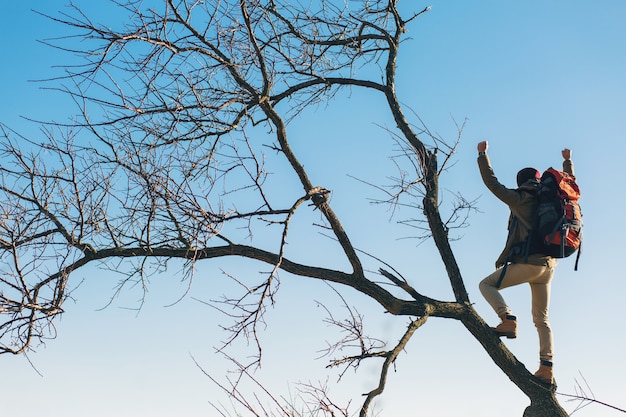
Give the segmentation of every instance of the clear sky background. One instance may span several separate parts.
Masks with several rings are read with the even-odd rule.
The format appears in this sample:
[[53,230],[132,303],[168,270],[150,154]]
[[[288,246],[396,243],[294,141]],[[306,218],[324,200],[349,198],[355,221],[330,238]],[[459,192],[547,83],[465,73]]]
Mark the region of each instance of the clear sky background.
[[[443,206],[459,190],[469,199],[478,198],[480,212],[471,216],[471,226],[458,232],[461,238],[453,244],[472,302],[487,321],[496,324],[497,319],[477,290],[478,282],[491,271],[506,237],[507,209],[484,189],[476,165],[476,142],[489,139],[492,164],[502,182],[513,187],[515,171],[524,166],[560,166],[562,147],[571,147],[582,194],[581,202],[585,223],[584,249],[577,273],[570,258],[561,262],[554,279],[551,318],[556,344],[555,370],[560,393],[574,394],[579,383],[600,400],[626,409],[626,335],[623,316],[626,281],[623,270],[626,193],[622,162],[626,148],[626,3],[621,0],[587,2],[576,0],[527,1],[475,0],[434,1],[416,7],[432,5],[432,10],[413,23],[399,58],[398,95],[434,131],[451,140],[457,135],[453,120],[468,121],[452,167],[441,179]],[[118,278],[94,269],[76,272],[74,284],[84,279],[57,326],[58,337],[25,357],[0,356],[0,417],[61,416],[65,417],[216,416],[211,400],[232,411],[227,399],[198,368],[221,378],[229,365],[214,350],[225,337],[219,326],[223,317],[199,301],[219,297],[226,283],[219,269],[255,274],[266,267],[234,260],[215,260],[201,264],[190,296],[172,305],[187,290],[173,266],[171,273],[154,278],[144,307],[139,313],[129,308],[136,307],[139,293],[129,292],[104,310]],[[381,100],[372,94],[357,93],[340,95],[335,103],[306,113],[290,127],[297,151],[315,183],[333,190],[331,203],[357,246],[391,263],[423,294],[444,300],[453,298],[440,263],[430,241],[418,246],[412,230],[398,224],[385,207],[368,205],[363,195],[373,192],[347,174],[374,181],[396,174],[389,159],[394,147],[381,126],[393,126]],[[414,336],[388,380],[386,391],[374,407],[384,416],[475,417],[520,416],[528,400],[491,361],[475,340],[454,320],[432,319]],[[264,334],[264,365],[254,376],[286,399],[297,395],[295,383],[326,381],[340,401],[353,398],[355,412],[363,394],[377,384],[377,367],[366,367],[358,373],[349,371],[338,385],[336,372],[326,373],[327,358],[315,359],[337,333],[323,322],[325,311],[318,305],[341,306],[338,298],[324,283],[283,275],[276,307],[269,312]],[[56,74],[53,66],[70,62],[71,58],[36,41],[64,35],[63,28],[31,12],[33,8],[50,14],[62,10],[66,1],[2,1],[0,33],[0,121],[28,135],[36,135],[37,127],[19,117],[65,120],[75,112],[66,99],[29,81]],[[536,333],[531,321],[529,288],[523,286],[503,292],[521,322],[519,338],[505,343],[532,373],[538,365]],[[354,291],[341,291],[351,304],[357,306],[373,335],[398,339],[408,320],[383,314],[382,308]],[[293,253],[315,251],[332,264],[333,255],[317,237]],[[100,6],[106,3],[81,0],[101,23],[118,18]],[[622,414],[593,404],[577,412],[576,416],[609,417]],[[235,351],[244,356],[254,352],[243,344]],[[561,403],[571,412],[577,406],[561,396]],[[414,216],[405,210],[399,218]]]

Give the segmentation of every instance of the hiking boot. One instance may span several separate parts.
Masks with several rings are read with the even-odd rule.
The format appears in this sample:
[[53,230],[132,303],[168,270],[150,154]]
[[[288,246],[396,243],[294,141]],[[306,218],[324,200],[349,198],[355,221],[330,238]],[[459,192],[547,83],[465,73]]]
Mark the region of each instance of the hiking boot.
[[517,337],[517,329],[516,316],[508,314],[505,314],[500,316],[503,322],[501,323],[493,329],[500,338],[504,336],[510,339],[513,339]]
[[553,364],[552,362],[544,360],[540,360],[540,366],[538,370],[534,375],[540,382],[547,384],[554,385]]

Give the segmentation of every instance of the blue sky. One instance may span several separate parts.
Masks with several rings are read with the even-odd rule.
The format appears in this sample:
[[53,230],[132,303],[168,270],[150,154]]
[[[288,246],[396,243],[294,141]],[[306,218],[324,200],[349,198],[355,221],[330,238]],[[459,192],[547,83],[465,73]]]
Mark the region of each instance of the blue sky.
[[[504,242],[507,211],[483,186],[476,167],[476,142],[488,139],[494,169],[501,181],[512,186],[515,172],[522,166],[559,166],[561,148],[571,147],[581,190],[585,225],[584,248],[579,271],[573,272],[573,260],[562,261],[556,273],[550,314],[556,342],[555,370],[560,392],[574,394],[577,382],[588,383],[597,399],[625,408],[623,393],[626,386],[625,334],[621,314],[626,283],[620,265],[626,228],[619,216],[626,203],[621,161],[626,151],[626,3],[616,0],[591,3],[580,1],[431,1],[432,10],[412,24],[399,59],[398,93],[402,101],[443,137],[456,137],[454,121],[468,120],[452,166],[441,180],[444,206],[458,190],[470,199],[478,198],[480,210],[453,245],[473,304],[489,323],[498,321],[478,292],[477,283],[490,272]],[[27,357],[0,356],[2,413],[11,416],[169,416],[184,413],[190,417],[217,415],[207,402],[229,403],[195,364],[216,375],[224,374],[228,365],[213,350],[225,336],[219,329],[220,315],[190,296],[171,306],[187,289],[173,272],[154,278],[144,308],[138,313],[128,308],[136,306],[138,293],[129,292],[104,310],[117,278],[95,270],[79,272],[75,279],[84,279],[57,328],[59,336]],[[368,205],[363,196],[369,191],[347,174],[374,181],[396,174],[388,158],[394,147],[381,126],[394,126],[380,101],[371,93],[340,94],[337,101],[306,113],[289,127],[298,151],[314,182],[333,190],[332,204],[357,246],[394,264],[420,292],[436,298],[451,299],[449,287],[431,242],[417,246],[410,230],[397,224],[385,207]],[[489,417],[520,414],[529,401],[511,384],[464,329],[454,321],[432,319],[414,337],[389,378],[387,390],[376,406],[384,416],[407,415]],[[73,111],[66,99],[27,81],[56,75],[53,66],[67,62],[68,57],[36,41],[64,35],[62,29],[29,11],[34,8],[51,14],[63,9],[65,0],[3,2],[4,23],[0,28],[0,92],[0,121],[23,133],[36,134],[36,127],[19,117],[65,120]],[[284,397],[296,396],[295,383],[326,381],[325,359],[315,359],[336,334],[323,321],[325,314],[318,301],[333,307],[341,303],[323,283],[284,275],[275,308],[270,310],[263,338],[265,360],[256,377]],[[537,339],[530,317],[529,289],[522,287],[505,290],[504,296],[520,318],[520,337],[506,344],[532,372],[537,366]],[[227,285],[219,269],[255,274],[264,268],[256,264],[228,260],[203,264],[194,282],[193,297],[204,301],[214,297]],[[344,292],[363,315],[370,331],[397,339],[408,322],[383,314],[382,309],[361,295]],[[330,373],[331,394],[359,403],[361,394],[374,387],[377,377],[375,365],[355,374],[350,370],[336,386],[337,373]],[[297,250],[315,250],[333,263],[333,251],[319,236]],[[608,417],[620,414],[596,405],[577,411],[576,416]],[[115,17],[90,4],[102,22]],[[243,344],[237,350],[244,356],[252,352]],[[360,198],[358,213],[353,210],[355,194]],[[576,406],[560,398],[568,411]],[[413,216],[404,209],[400,216]]]

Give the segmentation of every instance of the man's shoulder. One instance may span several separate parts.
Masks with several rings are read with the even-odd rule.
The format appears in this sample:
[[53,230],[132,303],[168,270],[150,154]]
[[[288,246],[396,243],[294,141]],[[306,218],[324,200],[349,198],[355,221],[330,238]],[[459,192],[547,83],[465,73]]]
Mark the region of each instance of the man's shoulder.
[[534,195],[538,192],[540,185],[540,181],[537,179],[533,179],[526,182],[519,187],[518,190]]

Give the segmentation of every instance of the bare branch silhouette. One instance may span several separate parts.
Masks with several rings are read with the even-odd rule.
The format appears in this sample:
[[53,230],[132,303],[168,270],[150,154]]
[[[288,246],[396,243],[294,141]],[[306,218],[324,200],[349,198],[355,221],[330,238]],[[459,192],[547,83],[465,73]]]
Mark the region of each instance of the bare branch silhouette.
[[[410,325],[391,350],[383,350],[389,342],[365,334],[358,310],[347,307],[349,319],[341,320],[328,308],[329,321],[344,330],[345,339],[328,347],[327,353],[336,353],[335,346],[348,345],[359,349],[355,355],[333,358],[332,366],[355,366],[369,358],[383,358],[378,385],[367,394],[360,413],[365,416],[373,399],[383,392],[389,369],[414,333],[430,316],[458,320],[482,346],[489,357],[532,402],[528,412],[537,417],[566,416],[551,387],[542,386],[496,337],[472,306],[451,245],[450,229],[467,226],[467,215],[475,209],[474,202],[455,193],[452,208],[442,214],[439,180],[451,164],[465,123],[457,124],[458,136],[451,139],[440,137],[401,104],[397,96],[396,64],[409,26],[430,9],[411,5],[401,14],[396,0],[339,3],[321,0],[308,5],[279,0],[226,0],[218,2],[164,0],[155,8],[147,8],[141,0],[127,0],[113,3],[127,18],[99,23],[75,5],[51,19],[72,34],[44,42],[80,58],[81,64],[65,66],[61,75],[45,81],[48,88],[69,95],[79,113],[68,122],[40,122],[43,138],[27,138],[1,124],[0,142],[0,266],[0,353],[23,354],[57,335],[54,325],[76,285],[76,271],[97,267],[121,277],[111,299],[134,287],[145,295],[152,275],[165,273],[170,262],[181,266],[189,287],[199,262],[235,257],[266,268],[254,276],[225,273],[236,292],[209,295],[206,303],[226,314],[228,338],[218,350],[224,353],[235,340],[245,337],[258,351],[246,364],[228,356],[239,374],[223,383],[206,374],[251,413],[258,408],[268,414],[264,404],[237,391],[242,377],[262,386],[250,372],[262,360],[261,327],[284,277],[299,276],[355,290],[381,306],[390,315],[412,317]],[[452,294],[452,300],[437,300],[417,292],[405,278],[378,257],[366,256],[344,227],[344,217],[333,208],[331,187],[313,182],[297,137],[288,124],[316,104],[325,104],[347,89],[367,90],[385,106],[395,126],[382,132],[398,172],[388,187],[367,179],[383,197],[373,201],[415,209],[408,222],[435,243],[446,275]],[[305,256],[290,248],[319,233],[320,227],[330,238],[341,266],[329,266],[312,251]],[[337,406],[327,398],[324,389],[304,386],[327,415],[347,415],[347,408]],[[302,237],[291,233],[298,216],[317,216]],[[288,415],[292,412],[277,396],[265,391],[277,413]],[[363,263],[372,261],[386,268],[372,273]],[[356,201],[347,213],[360,210]]]

